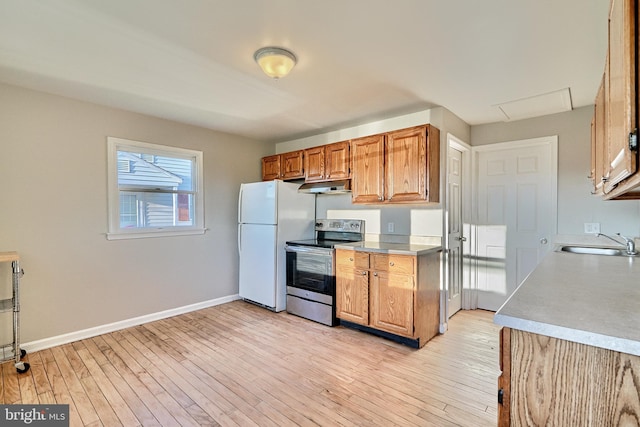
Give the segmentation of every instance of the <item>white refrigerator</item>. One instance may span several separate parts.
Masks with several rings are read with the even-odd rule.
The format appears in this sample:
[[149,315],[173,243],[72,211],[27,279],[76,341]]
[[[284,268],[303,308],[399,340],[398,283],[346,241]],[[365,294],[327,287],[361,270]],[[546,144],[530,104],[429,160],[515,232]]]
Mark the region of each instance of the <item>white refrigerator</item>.
[[311,194],[298,193],[299,184],[289,183],[278,180],[241,184],[239,196],[238,217],[239,283],[239,297],[278,312],[286,309],[286,255],[284,247],[287,240],[314,239],[315,207],[315,195]]

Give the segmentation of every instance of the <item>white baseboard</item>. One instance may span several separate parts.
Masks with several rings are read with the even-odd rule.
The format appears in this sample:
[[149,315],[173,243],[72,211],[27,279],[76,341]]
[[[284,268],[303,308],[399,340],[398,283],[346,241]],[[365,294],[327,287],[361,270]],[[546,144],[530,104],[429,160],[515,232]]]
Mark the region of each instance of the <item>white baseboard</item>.
[[65,334],[26,343],[21,343],[20,347],[29,353],[80,340],[100,335],[154,321],[226,303],[240,299],[239,294],[233,295],[176,308],[133,318]]

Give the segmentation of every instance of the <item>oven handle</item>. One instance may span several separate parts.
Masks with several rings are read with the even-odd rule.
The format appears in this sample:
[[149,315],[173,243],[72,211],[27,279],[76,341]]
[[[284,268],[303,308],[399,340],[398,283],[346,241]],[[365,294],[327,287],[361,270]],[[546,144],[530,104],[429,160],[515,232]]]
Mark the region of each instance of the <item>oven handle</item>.
[[327,257],[331,257],[333,250],[331,249],[321,249],[309,247],[299,246],[292,246],[286,245],[284,249],[288,252],[297,252],[310,254],[314,254]]

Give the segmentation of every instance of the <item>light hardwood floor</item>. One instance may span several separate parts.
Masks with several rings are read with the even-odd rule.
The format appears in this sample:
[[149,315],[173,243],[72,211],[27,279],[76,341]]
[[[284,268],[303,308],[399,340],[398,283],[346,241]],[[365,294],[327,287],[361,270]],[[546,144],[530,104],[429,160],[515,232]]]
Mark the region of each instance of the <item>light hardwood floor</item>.
[[339,426],[495,426],[497,421],[498,327],[492,323],[493,313],[485,311],[461,311],[451,319],[448,332],[433,339],[419,351],[369,334],[340,327],[331,328],[284,313],[274,313],[241,301],[230,303],[29,354],[25,357],[32,367],[27,374],[17,374],[11,361],[3,364],[0,400],[4,403],[66,403],[70,405],[70,426],[218,426]]

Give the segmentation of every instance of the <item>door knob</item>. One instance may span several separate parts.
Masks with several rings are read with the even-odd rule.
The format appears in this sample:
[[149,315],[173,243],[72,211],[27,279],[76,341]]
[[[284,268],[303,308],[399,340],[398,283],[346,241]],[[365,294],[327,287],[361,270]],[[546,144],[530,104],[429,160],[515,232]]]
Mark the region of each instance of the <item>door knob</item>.
[[456,240],[464,242],[468,241],[467,240],[467,238],[465,237],[456,237]]
[[540,241],[541,244],[547,244],[548,242],[546,238],[541,238]]

